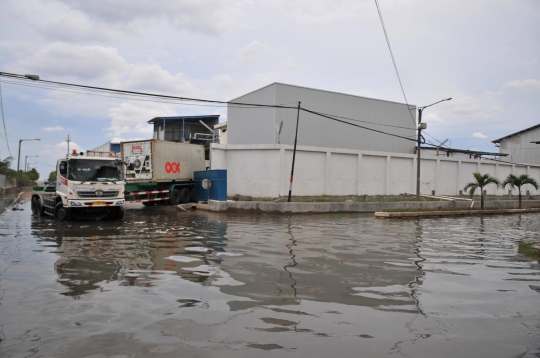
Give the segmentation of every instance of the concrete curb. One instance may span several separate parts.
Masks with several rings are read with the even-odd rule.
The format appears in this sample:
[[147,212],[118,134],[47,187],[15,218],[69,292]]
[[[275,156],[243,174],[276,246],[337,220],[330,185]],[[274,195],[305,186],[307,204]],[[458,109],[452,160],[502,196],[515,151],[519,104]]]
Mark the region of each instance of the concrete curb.
[[[449,202],[382,202],[378,203],[352,202],[294,202],[290,203],[284,202],[252,201],[220,201],[210,200],[208,204],[190,204],[192,209],[194,205],[199,210],[206,210],[214,212],[268,213],[283,214],[324,213],[371,213],[380,212],[386,209],[395,209],[422,210],[425,212],[439,212],[440,209],[451,208],[456,209],[460,211],[469,212],[470,202],[459,202],[455,203]],[[487,208],[498,212],[502,209],[515,209],[518,205],[517,201],[493,201],[486,204]],[[540,208],[540,201],[528,201],[523,203],[523,205],[530,208]]]
[[400,218],[421,217],[458,216],[482,215],[503,214],[510,214],[529,213],[533,213],[540,212],[540,208],[529,208],[527,209],[502,209],[480,210],[467,210],[445,211],[436,211],[414,212],[375,212],[375,217],[382,218]]

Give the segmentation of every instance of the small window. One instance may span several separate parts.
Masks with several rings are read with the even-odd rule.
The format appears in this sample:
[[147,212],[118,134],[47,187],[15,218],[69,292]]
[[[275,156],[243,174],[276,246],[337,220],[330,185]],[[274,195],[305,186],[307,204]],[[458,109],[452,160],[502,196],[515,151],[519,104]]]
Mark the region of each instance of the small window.
[[67,175],[67,162],[65,161],[61,161],[59,165],[59,173],[64,176]]

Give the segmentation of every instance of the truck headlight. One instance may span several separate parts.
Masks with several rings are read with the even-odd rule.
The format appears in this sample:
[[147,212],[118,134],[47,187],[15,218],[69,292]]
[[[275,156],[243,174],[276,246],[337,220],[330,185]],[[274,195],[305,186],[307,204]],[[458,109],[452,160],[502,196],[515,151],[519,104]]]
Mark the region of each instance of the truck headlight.
[[71,202],[71,206],[75,206],[78,207],[82,206],[82,204],[78,202],[75,202],[71,201],[70,204]]
[[124,202],[122,201],[117,201],[115,205],[120,206],[124,204]]

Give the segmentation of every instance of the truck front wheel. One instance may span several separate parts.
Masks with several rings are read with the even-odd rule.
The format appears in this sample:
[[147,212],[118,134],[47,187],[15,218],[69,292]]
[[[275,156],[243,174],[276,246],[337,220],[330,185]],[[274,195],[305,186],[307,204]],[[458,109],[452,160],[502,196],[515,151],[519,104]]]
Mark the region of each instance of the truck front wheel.
[[112,220],[121,220],[124,216],[124,208],[122,207],[113,207],[107,217],[107,219]]
[[44,209],[41,200],[41,198],[37,196],[33,196],[31,202],[31,206],[32,212],[34,216],[39,217],[44,216]]
[[56,204],[54,212],[54,216],[57,221],[68,221],[70,218],[70,212],[69,208],[64,207],[63,203],[61,202],[60,202]]
[[172,205],[177,205],[181,203],[181,193],[178,189],[174,189],[170,191],[169,196],[169,203]]
[[180,200],[182,204],[189,203],[191,198],[191,193],[189,189],[187,188],[182,188],[180,192]]

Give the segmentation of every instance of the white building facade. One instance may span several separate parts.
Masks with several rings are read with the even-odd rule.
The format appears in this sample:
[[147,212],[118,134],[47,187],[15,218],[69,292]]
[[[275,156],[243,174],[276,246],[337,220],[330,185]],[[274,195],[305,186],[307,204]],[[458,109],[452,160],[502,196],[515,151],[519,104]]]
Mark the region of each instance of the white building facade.
[[[301,107],[312,111],[328,114],[339,120],[354,124],[365,128],[356,127],[303,111],[299,112],[298,145],[335,148],[378,151],[414,154],[416,127],[416,107],[400,103],[368,98],[352,95],[278,83],[274,83],[230,101],[228,107],[228,134],[227,143],[236,145],[253,144],[293,144],[294,140],[298,113],[297,106],[301,101]],[[282,105],[290,108],[250,107],[235,103]],[[383,134],[375,131],[386,132],[403,138]],[[280,133],[278,132],[283,120],[283,124]]]
[[504,160],[517,163],[533,164],[540,165],[540,124],[539,124],[523,130],[506,136],[493,141],[493,143],[498,144],[500,153],[510,154]]

